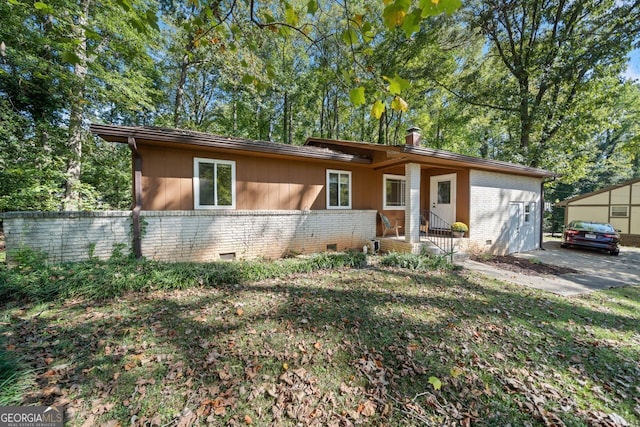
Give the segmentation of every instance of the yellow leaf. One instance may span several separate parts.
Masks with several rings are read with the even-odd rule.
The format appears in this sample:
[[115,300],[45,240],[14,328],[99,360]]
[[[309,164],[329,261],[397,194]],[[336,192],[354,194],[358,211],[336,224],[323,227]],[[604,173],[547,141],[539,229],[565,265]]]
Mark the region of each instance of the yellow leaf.
[[289,368],[287,363],[285,363],[287,362],[283,363],[282,368],[283,366],[283,370],[285,370],[285,371],[289,369],[287,368]]
[[396,111],[400,111],[404,112],[408,111],[408,103],[404,100],[398,96],[395,96],[391,104],[391,108]]
[[456,378],[462,374],[463,372],[463,371],[460,367],[454,366],[450,371],[450,375],[454,378]]
[[252,419],[249,415],[245,415],[244,419],[245,423],[245,424],[249,425],[252,424]]
[[440,390],[442,386],[442,384],[440,380],[436,377],[432,376],[428,378],[428,382],[433,385],[434,390]]
[[238,316],[244,315],[243,314],[244,312],[242,308],[238,308],[236,312]]
[[376,100],[373,105],[372,107],[371,114],[374,118],[379,119],[385,111],[385,107],[384,103],[380,100]]

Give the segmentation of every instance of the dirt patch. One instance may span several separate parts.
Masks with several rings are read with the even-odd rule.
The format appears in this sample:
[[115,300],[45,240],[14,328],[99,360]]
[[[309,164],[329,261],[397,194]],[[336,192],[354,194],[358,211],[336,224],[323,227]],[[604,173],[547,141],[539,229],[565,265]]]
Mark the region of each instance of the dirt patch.
[[579,271],[570,268],[530,261],[530,260],[507,255],[508,256],[493,256],[488,258],[477,256],[471,257],[472,260],[486,264],[488,264],[500,269],[528,275],[558,275],[572,273],[579,273]]

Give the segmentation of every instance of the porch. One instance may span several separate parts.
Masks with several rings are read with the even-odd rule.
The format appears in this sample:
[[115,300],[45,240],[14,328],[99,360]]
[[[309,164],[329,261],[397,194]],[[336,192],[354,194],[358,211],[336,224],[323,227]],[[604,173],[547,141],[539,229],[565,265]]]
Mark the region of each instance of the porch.
[[[440,217],[431,210],[420,209],[418,218],[418,224],[408,224],[409,219],[396,217],[388,218],[381,212],[378,216],[380,221],[388,224],[392,222],[399,227],[390,227],[383,225],[383,233],[375,238],[380,241],[380,251],[385,252],[395,252],[419,254],[424,253],[449,256],[458,258],[465,253],[470,239],[464,239],[464,233],[453,232],[451,228],[452,224]],[[404,236],[396,231],[404,229]],[[399,225],[403,221],[403,225]]]
[[423,253],[446,256],[455,259],[465,258],[468,256],[466,250],[468,243],[468,239],[463,237],[450,237],[442,240],[437,244],[427,236],[421,236],[419,242],[407,242],[404,236],[396,237],[395,235],[383,237],[379,236],[375,238],[380,242],[380,251],[387,253],[391,252],[419,254]]

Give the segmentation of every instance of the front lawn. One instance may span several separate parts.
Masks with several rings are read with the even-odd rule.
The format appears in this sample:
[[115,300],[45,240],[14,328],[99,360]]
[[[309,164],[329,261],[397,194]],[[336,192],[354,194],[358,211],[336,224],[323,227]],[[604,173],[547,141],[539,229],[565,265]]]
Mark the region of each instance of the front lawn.
[[[351,425],[355,424],[422,425],[640,425],[640,286],[620,288],[581,297],[565,298],[457,272],[428,272],[388,267],[318,270],[254,281],[231,275],[227,283],[212,281],[206,265],[194,265],[195,286],[172,289],[164,284],[147,283],[145,289],[97,299],[83,294],[7,301],[0,308],[0,381],[13,386],[0,388],[0,404],[66,405],[69,426],[92,425]],[[84,280],[120,280],[128,274],[151,274],[145,264],[122,263],[123,273],[96,263],[94,276],[82,268],[65,267],[49,279],[60,282],[76,280],[74,274],[83,274]],[[33,273],[13,269],[0,277],[15,279],[13,275]],[[176,280],[187,271],[181,264]]]

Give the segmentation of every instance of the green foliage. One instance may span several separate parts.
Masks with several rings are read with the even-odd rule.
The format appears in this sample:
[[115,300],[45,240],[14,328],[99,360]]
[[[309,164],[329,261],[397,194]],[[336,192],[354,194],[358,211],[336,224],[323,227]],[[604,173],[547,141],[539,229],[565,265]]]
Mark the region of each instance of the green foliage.
[[18,406],[23,403],[23,398],[25,391],[34,386],[31,374],[31,370],[25,368],[18,358],[16,357],[15,353],[8,350],[4,338],[0,335],[0,406]]
[[[104,117],[107,121],[136,120],[136,114],[156,108],[150,100],[154,93],[155,68],[148,53],[153,49],[155,12],[147,13],[150,7],[144,0],[127,2],[128,8],[112,0],[98,5],[88,1],[81,5],[37,2],[33,4],[14,2],[0,4],[0,15],[4,16],[0,32],[3,48],[0,60],[0,159],[1,169],[0,210],[59,210],[69,182],[81,200],[75,209],[87,209],[119,207],[123,205],[121,194],[114,195],[113,187],[118,193],[131,192],[118,182],[119,174],[130,174],[128,163],[125,169],[112,160],[96,159],[92,162],[91,155],[81,152],[89,140],[88,135],[81,127],[86,118]],[[84,162],[82,170],[86,179],[82,185],[75,184],[81,169],[73,165]],[[103,169],[110,169],[118,173],[107,173],[108,179],[104,179]]]
[[137,292],[156,290],[184,289],[195,287],[252,282],[270,278],[281,277],[296,273],[305,273],[323,269],[346,268],[359,268],[366,265],[366,257],[362,252],[322,253],[305,258],[296,258],[273,261],[243,261],[203,263],[165,263],[150,261],[137,261],[128,254],[124,254],[121,247],[115,247],[111,258],[107,261],[101,261],[93,258],[83,262],[56,264],[47,263],[45,254],[26,249],[22,249],[11,253],[12,265],[0,270],[0,298],[4,301],[53,301],[71,298],[101,299],[110,298],[132,291]]
[[[49,2],[26,3],[14,0],[0,3],[0,41],[5,42],[0,64],[0,210],[60,210],[72,159],[81,161],[78,209],[129,209],[131,202],[130,154],[124,144],[111,145],[96,140],[70,122],[70,111],[77,109],[83,121],[169,126],[299,145],[309,136],[399,144],[409,126],[421,127],[423,144],[464,154],[546,167],[560,173],[571,195],[640,176],[639,84],[621,81],[619,74],[631,45],[638,42],[638,10],[625,1],[551,3],[518,1],[469,2],[458,12],[460,0],[359,2],[296,0],[275,4],[256,2],[206,3],[107,0],[99,5],[90,1],[86,14],[81,3]],[[86,63],[89,70],[81,85],[73,67]],[[79,137],[82,153],[74,154],[71,143],[70,133]],[[556,183],[550,185],[548,195],[557,199]],[[502,21],[511,23],[518,31],[507,31]],[[551,20],[561,18],[556,27]]]
[[452,265],[447,260],[446,256],[421,254],[399,253],[392,252],[386,255],[381,259],[380,264],[384,266],[394,267],[398,267],[413,270],[423,271],[444,270],[448,270],[452,269]]

